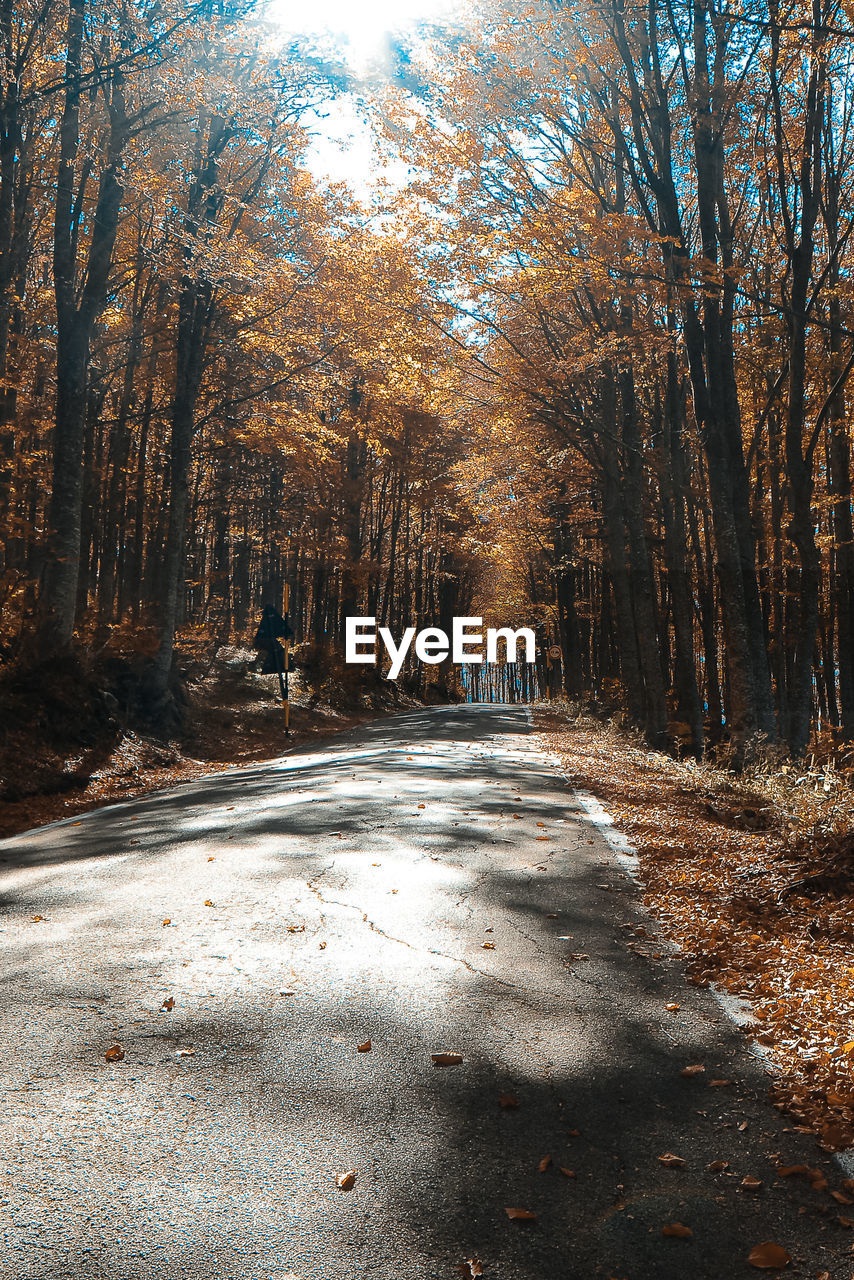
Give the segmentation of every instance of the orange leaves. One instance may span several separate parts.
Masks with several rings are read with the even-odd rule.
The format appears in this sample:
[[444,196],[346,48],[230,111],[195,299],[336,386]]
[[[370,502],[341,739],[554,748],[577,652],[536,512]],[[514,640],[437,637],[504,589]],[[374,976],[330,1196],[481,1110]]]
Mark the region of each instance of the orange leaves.
[[108,1063],[118,1062],[123,1060],[125,1056],[125,1052],[121,1046],[116,1044],[107,1049],[105,1054],[105,1058]]
[[456,1052],[438,1052],[431,1055],[432,1063],[437,1067],[444,1067],[458,1065],[463,1062],[463,1055]]
[[526,1222],[535,1220],[537,1216],[536,1213],[522,1208],[505,1208],[505,1212],[508,1218],[515,1221]]
[[372,1051],[372,1041],[369,1039],[359,1044],[356,1047],[358,1053],[367,1053]]
[[768,1241],[757,1245],[753,1248],[748,1256],[748,1261],[753,1268],[771,1270],[783,1270],[791,1260],[790,1256],[786,1250],[776,1243]]
[[683,1168],[685,1165],[685,1159],[674,1154],[670,1153],[664,1153],[658,1157],[658,1162],[665,1167],[670,1168]]
[[477,1278],[483,1276],[483,1265],[479,1259],[469,1259],[464,1262],[457,1264],[456,1268],[464,1280],[477,1280]]
[[694,1064],[683,1068],[680,1072],[681,1077],[692,1078],[705,1072],[705,1066],[701,1064]]
[[175,1005],[174,997],[171,996],[163,1000],[160,1007],[160,1012],[170,1012],[174,1009]]
[[[854,1034],[848,1014],[854,995],[854,969],[847,932],[854,906],[850,883],[831,897],[821,894],[821,883],[803,898],[789,891],[794,880],[816,870],[779,830],[776,821],[760,830],[712,822],[705,810],[709,788],[742,785],[716,782],[708,774],[657,755],[653,767],[644,753],[636,751],[616,727],[589,724],[558,735],[548,745],[561,753],[563,768],[576,785],[608,798],[608,806],[619,826],[640,853],[648,903],[667,933],[690,959],[689,981],[705,988],[714,983],[752,1002],[752,1033],[764,1039],[772,1069],[785,1082],[775,1085],[775,1101],[800,1127],[818,1133],[827,1151],[854,1145]],[[801,786],[793,796],[772,774],[750,781],[760,794],[752,806],[765,810],[780,786],[785,804],[802,806],[804,827],[820,812]],[[732,1087],[732,1079],[704,1076],[709,1089]],[[676,1015],[679,999],[668,1001],[667,1012]],[[850,829],[849,802],[845,799],[843,818]]]
[[357,1177],[357,1172],[354,1170],[350,1170],[336,1175],[336,1184],[339,1189],[343,1191],[348,1191],[352,1189],[355,1184]]
[[552,1158],[550,1154],[541,1159],[538,1165],[538,1172],[545,1173],[552,1163]]
[[666,1237],[679,1238],[689,1238],[693,1236],[693,1230],[679,1221],[663,1226],[661,1234]]

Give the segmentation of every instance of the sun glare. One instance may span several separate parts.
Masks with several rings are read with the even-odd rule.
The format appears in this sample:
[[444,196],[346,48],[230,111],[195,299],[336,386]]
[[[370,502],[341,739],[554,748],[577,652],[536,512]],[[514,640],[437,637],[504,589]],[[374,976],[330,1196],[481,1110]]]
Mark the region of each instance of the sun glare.
[[421,22],[438,21],[449,16],[456,7],[453,0],[356,0],[317,0],[312,4],[301,4],[291,0],[272,0],[266,10],[268,19],[281,25],[284,30],[298,34],[331,36],[340,44],[341,50],[351,65],[360,70],[383,58],[390,37],[393,33],[410,30]]

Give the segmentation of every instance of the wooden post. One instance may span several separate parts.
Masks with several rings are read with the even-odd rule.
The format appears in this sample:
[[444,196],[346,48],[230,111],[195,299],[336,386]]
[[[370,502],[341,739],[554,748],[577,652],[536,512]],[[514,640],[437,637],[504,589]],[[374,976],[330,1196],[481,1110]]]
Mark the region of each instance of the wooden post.
[[[282,688],[282,695],[285,724],[285,734],[289,737],[289,722],[290,718],[289,707],[289,658],[290,640],[287,636],[283,639],[284,663],[284,678]],[[285,583],[283,591],[283,612],[286,622],[288,618],[289,602],[289,585]]]

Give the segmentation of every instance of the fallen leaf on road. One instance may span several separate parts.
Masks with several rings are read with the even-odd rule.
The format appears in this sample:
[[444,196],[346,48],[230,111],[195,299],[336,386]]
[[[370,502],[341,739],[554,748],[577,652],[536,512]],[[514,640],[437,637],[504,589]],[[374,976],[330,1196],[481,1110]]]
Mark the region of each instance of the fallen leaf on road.
[[369,1039],[364,1042],[358,1045],[357,1046],[357,1052],[364,1053],[372,1051],[372,1041]]
[[743,1132],[747,1130],[749,1126],[749,1122],[745,1120],[740,1123],[737,1127],[740,1132]]
[[422,803],[417,806],[418,810],[422,810],[426,808],[426,806]]
[[520,819],[520,815],[516,813],[512,813],[514,814],[512,815],[513,819]]
[[105,1052],[105,1058],[107,1062],[115,1062],[123,1060],[125,1056],[124,1050],[118,1045],[113,1045]]
[[558,913],[547,913],[546,918],[549,919],[557,919],[559,918]]
[[831,1280],[830,1272],[826,1270],[816,1275],[816,1280]]
[[171,924],[171,919],[169,918],[164,918],[162,921],[162,925],[163,927],[167,926]]
[[207,859],[208,862],[211,862],[215,860],[215,857],[213,856],[209,856]]
[[854,1195],[854,1179],[842,1179],[841,1185],[844,1191],[849,1194]]
[[518,1099],[513,1095],[505,1094],[501,1094],[498,1099],[500,1107],[506,1109],[513,1109],[519,1107]]
[[692,1229],[679,1222],[666,1225],[662,1228],[662,1235],[668,1237],[687,1238],[693,1236]]
[[528,1221],[536,1219],[537,1214],[531,1211],[519,1208],[505,1208],[505,1213],[511,1220]]
[[283,989],[278,991],[278,995],[283,997],[292,996],[296,993],[291,990],[285,990]]
[[321,941],[319,944],[319,949],[324,950],[322,949],[326,949],[327,945],[326,941]]
[[552,1162],[552,1157],[548,1154],[539,1162],[538,1169],[539,1172],[544,1172],[548,1169]]
[[431,1055],[433,1064],[440,1067],[461,1064],[463,1060],[463,1055],[453,1052],[439,1052]]
[[724,1087],[731,1086],[733,1082],[728,1079],[713,1079],[709,1081],[709,1087]]
[[694,1064],[686,1067],[681,1070],[680,1075],[683,1077],[690,1078],[696,1076],[705,1072],[705,1066],[701,1064]]
[[809,1174],[809,1166],[801,1165],[784,1166],[780,1165],[776,1167],[777,1174],[782,1177],[789,1177],[795,1175]]
[[490,941],[485,941],[482,945],[482,949],[495,949],[495,943]]
[[724,1160],[716,1160],[708,1164],[707,1168],[713,1172],[718,1172],[723,1171],[729,1168],[729,1162]]
[[760,1189],[763,1184],[761,1180],[751,1175],[746,1175],[742,1180],[740,1185],[742,1189],[750,1191],[755,1191]]
[[550,840],[550,836],[546,835],[539,835],[534,838],[538,841],[546,841]]
[[483,1276],[483,1265],[478,1259],[470,1259],[462,1263],[458,1264],[456,1268],[464,1280],[474,1280],[474,1278]]
[[541,821],[537,821],[536,825],[541,828],[545,828],[546,824],[545,823]]
[[748,1256],[748,1262],[757,1269],[764,1269],[781,1270],[787,1266],[790,1261],[790,1256],[785,1249],[771,1241],[761,1243],[753,1248]]
[[287,932],[292,933],[290,934],[300,933],[305,931],[305,927],[304,923],[299,925],[293,925],[287,926]]
[[666,1010],[672,1012],[678,1011],[680,1008],[680,1004],[673,1002],[666,1004]]
[[838,1203],[849,1206],[853,1203],[852,1198],[839,1191],[831,1191],[831,1195]]
[[176,1057],[183,1057],[194,1056],[196,1052],[195,1048],[191,1047],[187,1048],[178,1048],[176,1051]]
[[160,1012],[169,1012],[175,1007],[175,1001],[173,997],[169,997],[163,1001],[160,1007]]
[[203,904],[207,907],[213,907],[214,903],[210,900],[205,900]]
[[559,1172],[565,1177],[574,1179],[576,1176],[575,1171],[559,1165]]
[[337,1175],[336,1182],[339,1189],[346,1191],[352,1189],[355,1183],[357,1175],[356,1171],[352,1170]]
[[685,1166],[685,1159],[671,1153],[664,1153],[658,1157],[659,1163],[668,1168],[681,1168]]

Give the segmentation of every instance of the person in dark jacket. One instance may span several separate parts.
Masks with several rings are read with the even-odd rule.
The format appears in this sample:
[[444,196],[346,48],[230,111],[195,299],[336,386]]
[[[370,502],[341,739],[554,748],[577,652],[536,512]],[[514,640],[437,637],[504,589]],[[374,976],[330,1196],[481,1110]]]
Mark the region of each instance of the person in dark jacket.
[[292,639],[294,634],[287,620],[269,603],[264,608],[260,622],[255,634],[253,643],[259,655],[262,674],[282,673],[284,669],[284,652],[278,639]]

